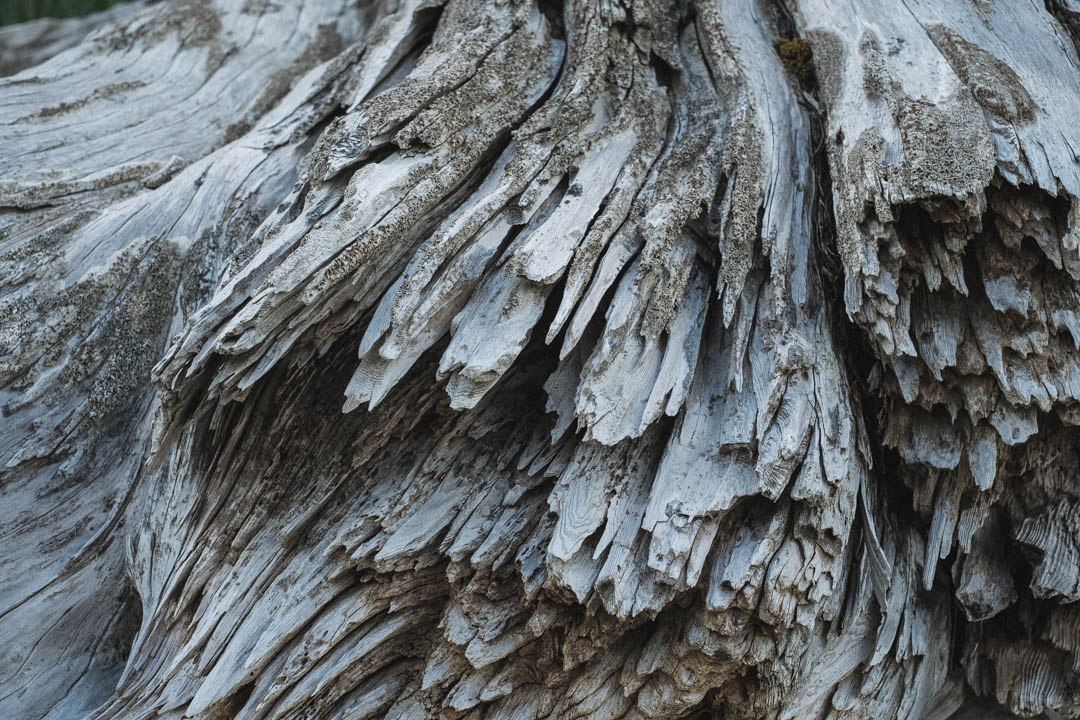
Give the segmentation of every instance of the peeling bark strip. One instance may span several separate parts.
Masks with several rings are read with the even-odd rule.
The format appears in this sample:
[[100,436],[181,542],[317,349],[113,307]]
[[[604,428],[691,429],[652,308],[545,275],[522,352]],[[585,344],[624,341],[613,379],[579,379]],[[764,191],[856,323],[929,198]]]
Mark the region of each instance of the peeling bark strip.
[[0,719],[342,718],[552,719],[1080,717],[1080,93],[1078,3],[832,0],[519,0],[171,1],[0,40],[0,59],[12,69],[45,61],[0,81]]

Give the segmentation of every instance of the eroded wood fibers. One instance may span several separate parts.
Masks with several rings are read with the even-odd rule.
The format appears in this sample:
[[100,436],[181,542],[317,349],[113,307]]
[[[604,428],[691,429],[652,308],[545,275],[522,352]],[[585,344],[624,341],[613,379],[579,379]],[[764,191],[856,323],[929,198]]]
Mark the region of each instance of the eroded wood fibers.
[[326,718],[815,718],[1080,717],[1080,159],[1080,67],[1075,3],[883,2],[374,0],[370,2],[167,2],[121,12],[78,44],[94,19],[38,53],[55,56],[0,83],[0,402],[0,573],[0,716],[37,719]]

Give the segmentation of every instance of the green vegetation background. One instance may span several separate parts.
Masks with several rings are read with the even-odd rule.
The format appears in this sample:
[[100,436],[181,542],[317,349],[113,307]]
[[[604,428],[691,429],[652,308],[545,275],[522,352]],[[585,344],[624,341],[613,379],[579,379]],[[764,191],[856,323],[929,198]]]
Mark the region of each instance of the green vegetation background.
[[0,0],[0,25],[4,25],[23,22],[43,17],[63,18],[84,16],[113,6],[123,0]]

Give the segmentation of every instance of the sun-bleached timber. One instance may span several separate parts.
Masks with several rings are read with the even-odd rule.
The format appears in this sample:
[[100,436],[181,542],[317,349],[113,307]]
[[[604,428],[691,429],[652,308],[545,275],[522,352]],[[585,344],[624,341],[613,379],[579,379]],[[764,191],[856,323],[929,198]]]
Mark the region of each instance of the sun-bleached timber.
[[1075,0],[363,0],[174,0],[125,6],[85,20],[30,24],[0,31],[0,293],[0,718],[44,720],[316,719],[500,720],[1080,718],[1080,4]]

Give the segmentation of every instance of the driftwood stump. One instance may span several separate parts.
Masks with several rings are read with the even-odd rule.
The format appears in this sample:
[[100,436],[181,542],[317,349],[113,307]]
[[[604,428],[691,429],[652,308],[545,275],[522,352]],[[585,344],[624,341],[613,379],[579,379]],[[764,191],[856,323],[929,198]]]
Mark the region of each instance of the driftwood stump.
[[114,10],[109,17],[4,30],[0,92],[0,715],[2,720],[342,719],[581,720],[703,717],[783,720],[1080,717],[1080,1],[1076,0],[176,0]]

